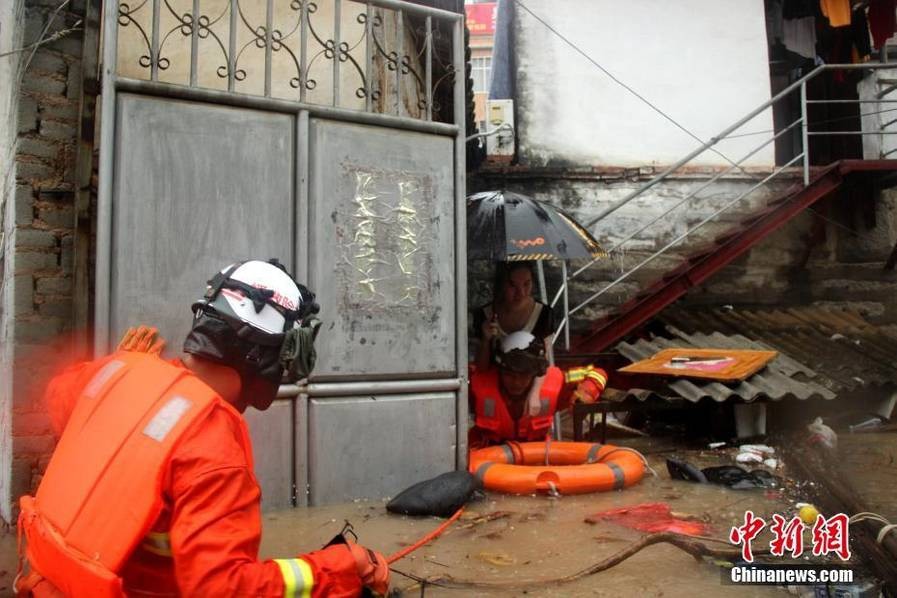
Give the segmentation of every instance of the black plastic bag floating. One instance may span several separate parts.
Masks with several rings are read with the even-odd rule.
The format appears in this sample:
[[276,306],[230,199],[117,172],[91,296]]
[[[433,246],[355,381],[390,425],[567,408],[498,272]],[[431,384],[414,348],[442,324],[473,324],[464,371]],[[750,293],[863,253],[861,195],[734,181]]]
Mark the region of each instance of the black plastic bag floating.
[[729,465],[705,468],[700,470],[685,461],[669,458],[666,461],[668,471],[672,479],[677,479],[702,483],[709,483],[726,486],[735,490],[741,490],[759,488],[775,488],[781,486],[781,479],[762,469],[756,469],[752,471],[748,471],[740,467]]
[[672,479],[677,479],[702,483],[709,483],[703,472],[687,462],[669,458],[666,461],[668,471]]
[[749,471],[737,466],[721,466],[706,468],[702,470],[709,482],[724,485],[737,490],[741,489],[762,488],[774,488],[778,486],[778,478],[765,470],[759,469]]
[[401,492],[388,503],[386,507],[389,512],[406,515],[448,517],[473,498],[475,493],[481,489],[481,483],[476,477],[466,471],[455,471],[446,473],[431,479],[417,483]]

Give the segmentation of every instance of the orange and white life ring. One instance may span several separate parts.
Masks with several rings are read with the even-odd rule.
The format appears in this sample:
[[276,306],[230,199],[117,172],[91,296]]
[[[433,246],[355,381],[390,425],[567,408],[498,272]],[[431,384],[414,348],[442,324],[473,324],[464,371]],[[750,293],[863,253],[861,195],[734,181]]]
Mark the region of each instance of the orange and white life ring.
[[486,489],[513,494],[547,493],[568,494],[578,494],[623,489],[640,481],[644,475],[646,467],[644,459],[638,452],[628,448],[594,443],[574,442],[509,442],[504,444],[471,451],[469,462],[469,471],[481,480]]

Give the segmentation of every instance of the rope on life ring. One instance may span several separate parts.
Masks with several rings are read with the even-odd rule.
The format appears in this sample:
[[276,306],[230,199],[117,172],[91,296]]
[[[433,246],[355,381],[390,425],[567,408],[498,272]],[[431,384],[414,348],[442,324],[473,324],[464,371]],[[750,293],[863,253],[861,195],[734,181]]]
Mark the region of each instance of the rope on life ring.
[[578,494],[623,489],[641,481],[648,466],[642,455],[633,449],[593,443],[551,441],[553,442],[511,442],[470,452],[469,471],[480,479],[486,489],[513,494]]

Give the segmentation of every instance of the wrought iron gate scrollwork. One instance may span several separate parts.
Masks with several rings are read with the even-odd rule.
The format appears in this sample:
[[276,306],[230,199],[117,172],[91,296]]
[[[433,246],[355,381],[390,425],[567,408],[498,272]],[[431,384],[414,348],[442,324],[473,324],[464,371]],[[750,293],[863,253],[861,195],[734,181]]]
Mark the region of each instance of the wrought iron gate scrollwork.
[[[289,5],[291,10],[300,14],[289,33],[284,34],[281,29],[272,26],[270,34],[270,48],[272,52],[279,52],[284,51],[290,58],[296,70],[296,74],[288,79],[289,87],[296,89],[300,88],[303,75],[299,60],[294,53],[284,41],[295,34],[300,28],[302,19],[302,2],[294,0]],[[239,62],[245,50],[253,45],[262,50],[268,48],[268,28],[264,25],[253,26],[243,11],[240,0],[234,0],[241,20],[253,38],[242,46],[234,60],[234,78],[238,81],[245,81],[247,73],[245,69],[238,68]],[[308,2],[310,6],[315,6],[313,2]]]
[[[355,101],[364,100],[364,110],[427,119],[439,109],[440,86],[454,79],[454,70],[442,51],[434,51],[434,46],[451,45],[440,26],[432,26],[430,18],[414,20],[400,10],[377,6],[375,2],[359,2],[354,0],[291,0],[287,5],[289,16],[273,13],[274,0],[264,6],[255,0],[247,5],[247,0],[143,0],[136,4],[129,1],[118,1],[119,48],[126,48],[118,73],[134,78],[160,82],[160,72],[172,72],[174,61],[189,62],[190,80],[173,84],[215,88],[207,77],[227,81],[227,91],[261,95],[245,87],[250,79],[257,83],[256,77],[265,76],[264,95],[321,104],[321,61],[332,64],[331,85],[333,106],[362,109],[354,104],[346,106],[349,96],[339,97],[340,79],[356,78],[351,87]],[[210,65],[206,54],[199,66],[199,44],[212,41],[220,58]],[[190,48],[173,49],[173,40],[190,38]],[[326,1],[333,5],[332,16],[321,9],[321,3]],[[273,56],[287,56],[273,68]],[[315,89],[319,92],[314,101],[306,96]],[[347,40],[340,36],[340,23],[346,30]],[[261,49],[265,56],[248,57]],[[164,82],[169,83],[174,75],[166,75]],[[180,73],[186,70],[186,64],[179,64]],[[324,32],[331,16],[330,31]],[[205,78],[200,85],[200,68]],[[287,86],[294,91],[284,96]],[[387,89],[393,102],[386,101]]]

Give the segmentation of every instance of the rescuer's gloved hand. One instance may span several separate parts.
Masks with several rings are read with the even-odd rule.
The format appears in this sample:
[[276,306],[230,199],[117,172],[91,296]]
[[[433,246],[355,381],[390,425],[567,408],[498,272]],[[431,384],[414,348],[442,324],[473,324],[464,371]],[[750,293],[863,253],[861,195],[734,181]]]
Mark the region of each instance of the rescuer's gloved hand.
[[381,555],[360,545],[346,540],[344,534],[337,537],[323,549],[302,555],[299,557],[311,565],[314,577],[313,584],[317,587],[326,588],[328,595],[339,596],[359,596],[365,587],[376,595],[384,596],[388,593],[390,570],[385,558]]
[[599,396],[602,390],[594,380],[587,379],[580,382],[576,387],[572,394],[572,402],[577,403],[583,403],[588,404],[597,402]]
[[166,345],[165,340],[158,336],[158,328],[142,325],[136,328],[131,327],[123,336],[117,348],[120,351],[129,351],[146,353],[156,355],[160,355]]
[[355,560],[359,576],[363,586],[371,590],[375,595],[386,596],[389,589],[390,572],[388,563],[383,555],[357,544],[351,543],[348,546]]

